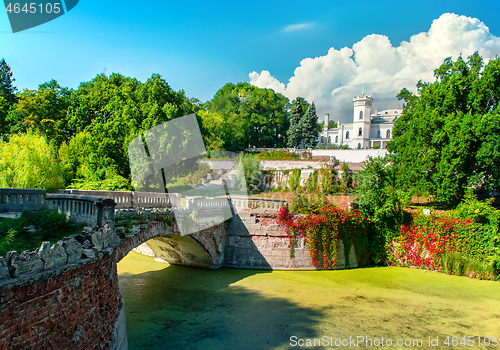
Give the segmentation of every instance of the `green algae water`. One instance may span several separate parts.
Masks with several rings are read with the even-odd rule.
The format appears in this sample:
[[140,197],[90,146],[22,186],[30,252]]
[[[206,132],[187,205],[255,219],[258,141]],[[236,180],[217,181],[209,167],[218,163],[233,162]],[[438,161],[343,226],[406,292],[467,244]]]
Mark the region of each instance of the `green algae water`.
[[218,270],[208,270],[157,263],[151,258],[132,252],[118,264],[120,292],[125,296],[125,303],[129,349],[249,349],[348,348],[356,344],[359,349],[391,348],[396,349],[421,348],[452,348],[455,340],[458,348],[473,348],[459,344],[463,339],[474,342],[474,349],[481,340],[481,348],[489,338],[490,349],[500,349],[500,344],[493,347],[495,339],[500,343],[500,282],[483,281],[414,269],[389,267],[331,271],[266,271],[222,268]]

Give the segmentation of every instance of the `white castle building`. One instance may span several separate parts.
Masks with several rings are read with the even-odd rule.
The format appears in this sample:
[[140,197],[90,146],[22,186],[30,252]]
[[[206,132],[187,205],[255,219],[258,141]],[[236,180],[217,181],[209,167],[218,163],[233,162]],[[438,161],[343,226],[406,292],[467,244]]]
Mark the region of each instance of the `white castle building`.
[[352,149],[382,148],[383,149],[387,148],[387,143],[392,139],[392,131],[394,124],[394,119],[402,114],[402,110],[398,108],[392,108],[382,111],[375,110],[375,114],[371,114],[371,108],[373,100],[372,96],[367,96],[364,94],[353,98],[354,109],[353,118],[353,122],[348,124],[341,124],[339,120],[336,128],[328,129],[329,119],[329,114],[325,114],[325,120],[323,130],[319,135],[319,141],[318,145],[339,147],[346,145]]

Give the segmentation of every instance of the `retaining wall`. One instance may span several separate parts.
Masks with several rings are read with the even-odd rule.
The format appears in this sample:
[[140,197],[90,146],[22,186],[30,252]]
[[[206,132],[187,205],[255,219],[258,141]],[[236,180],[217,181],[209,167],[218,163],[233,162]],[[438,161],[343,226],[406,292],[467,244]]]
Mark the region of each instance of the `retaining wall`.
[[[239,212],[228,225],[224,259],[224,266],[229,267],[255,269],[290,270],[316,270],[310,257],[308,248],[304,237],[299,237],[296,241],[291,256],[289,240],[284,227],[276,225],[277,214],[257,213],[249,210]],[[346,263],[342,240],[339,245],[337,269],[342,269],[346,267]],[[349,257],[349,267],[358,267],[358,262],[353,247],[351,247]]]
[[34,275],[27,280],[21,280],[11,283],[0,285],[0,348],[30,349],[101,349],[110,348],[116,316],[122,307],[114,258],[110,255],[89,263],[85,262],[49,273]]
[[356,163],[361,163],[365,161],[369,157],[385,156],[389,152],[385,149],[349,149],[345,150],[335,149],[327,150],[329,149],[314,149],[311,154],[315,157],[323,156],[321,157],[335,157],[339,162]]

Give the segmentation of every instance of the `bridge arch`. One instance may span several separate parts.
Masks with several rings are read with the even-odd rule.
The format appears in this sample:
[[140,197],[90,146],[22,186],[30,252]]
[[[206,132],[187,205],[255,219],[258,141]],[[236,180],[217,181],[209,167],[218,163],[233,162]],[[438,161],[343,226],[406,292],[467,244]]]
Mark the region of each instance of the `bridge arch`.
[[160,212],[149,212],[142,210],[138,212],[134,210],[122,211],[118,210],[115,216],[115,228],[118,235],[122,237],[121,241],[115,249],[115,261],[119,261],[131,251],[145,242],[154,253],[156,257],[164,260],[169,263],[197,267],[214,269],[222,266],[225,235],[225,224],[222,223],[188,235],[182,235],[178,225],[171,211],[167,210]]

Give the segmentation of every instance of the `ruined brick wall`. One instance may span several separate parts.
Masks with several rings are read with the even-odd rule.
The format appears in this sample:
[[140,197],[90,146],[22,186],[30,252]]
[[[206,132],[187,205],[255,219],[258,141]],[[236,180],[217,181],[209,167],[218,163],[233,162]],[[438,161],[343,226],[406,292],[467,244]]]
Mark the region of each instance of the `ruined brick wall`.
[[122,303],[119,292],[116,265],[112,254],[107,254],[100,259],[96,259],[37,274],[31,277],[0,284],[0,349],[106,349],[111,347],[116,317],[122,307]]

